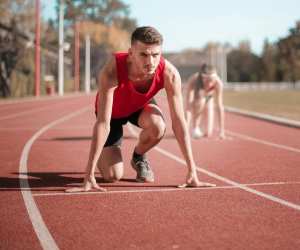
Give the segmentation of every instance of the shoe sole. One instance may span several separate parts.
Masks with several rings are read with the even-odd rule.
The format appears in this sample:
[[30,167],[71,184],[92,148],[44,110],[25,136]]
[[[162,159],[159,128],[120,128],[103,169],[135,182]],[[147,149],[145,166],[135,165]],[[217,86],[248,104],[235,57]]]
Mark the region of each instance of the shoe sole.
[[153,183],[154,181],[154,179],[139,178],[136,178],[136,181],[140,183]]

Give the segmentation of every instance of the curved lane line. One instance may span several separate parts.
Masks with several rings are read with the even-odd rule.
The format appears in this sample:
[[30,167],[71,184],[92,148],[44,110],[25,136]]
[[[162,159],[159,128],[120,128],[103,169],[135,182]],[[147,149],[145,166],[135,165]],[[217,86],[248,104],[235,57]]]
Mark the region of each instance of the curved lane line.
[[9,115],[5,116],[2,116],[0,119],[0,120],[4,120],[14,118],[25,115],[33,113],[47,109],[51,108],[48,106],[46,107],[38,108],[25,111]]
[[31,192],[27,174],[28,170],[27,166],[28,158],[31,148],[33,144],[37,139],[40,136],[50,128],[68,120],[76,116],[81,114],[89,109],[89,107],[86,107],[70,114],[50,123],[43,127],[32,136],[30,140],[29,139],[23,149],[20,160],[19,171],[19,180],[21,191],[27,211],[29,215],[31,221],[38,238],[43,249],[50,250],[54,250],[59,249],[56,243],[45,224]]
[[[44,107],[33,109],[27,108],[31,110],[28,110],[17,113],[12,114],[5,116],[0,117],[0,120],[4,120],[13,118],[29,114],[37,112],[43,110],[48,109],[52,107],[55,105],[59,105],[62,103],[52,103],[50,102],[51,106],[51,107],[49,105]],[[68,99],[74,98],[79,96],[81,95],[72,95],[70,96],[64,96],[63,98],[65,99],[69,98]],[[39,101],[51,101],[51,99],[50,98],[48,99],[34,99],[31,101],[36,101],[34,102],[41,100]],[[56,97],[50,97],[53,98],[52,100],[62,100],[62,98],[63,97],[58,96]],[[17,104],[19,103],[23,103],[27,101],[19,101],[21,102],[16,102]],[[0,111],[4,110],[0,108]],[[0,102],[0,106],[1,108],[1,104]]]
[[[200,191],[215,190],[235,189],[239,188],[239,187],[228,185],[230,186],[219,186],[206,188],[202,187],[196,188],[179,188],[174,186],[174,188],[167,188],[143,189],[121,190],[114,190],[107,192],[98,192],[94,191],[75,193],[65,193],[60,192],[54,193],[55,192],[47,193],[33,194],[34,197],[65,196],[80,195],[80,196],[85,195],[108,195],[112,194],[129,193],[135,193],[156,192],[162,192],[183,191],[187,191],[202,190]],[[260,183],[242,184],[240,185],[247,186],[264,186],[283,185],[300,184],[300,182],[271,182],[269,183]]]
[[261,144],[269,146],[274,147],[285,150],[293,152],[300,153],[300,149],[284,145],[280,144],[278,144],[274,143],[259,139],[245,135],[238,133],[227,130],[226,131],[226,132],[233,136],[237,137],[238,138],[246,140],[255,142]]

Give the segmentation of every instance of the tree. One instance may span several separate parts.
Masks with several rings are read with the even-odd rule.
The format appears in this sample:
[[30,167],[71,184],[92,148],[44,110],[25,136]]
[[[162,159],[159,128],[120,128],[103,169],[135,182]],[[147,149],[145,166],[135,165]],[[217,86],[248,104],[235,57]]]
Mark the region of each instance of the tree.
[[227,57],[228,69],[228,81],[233,82],[253,82],[260,81],[262,77],[262,63],[261,59],[250,51],[248,46],[244,47],[243,45],[240,49],[234,49],[229,53]]
[[286,37],[282,39],[280,39],[278,43],[279,53],[279,69],[282,75],[283,80],[286,81],[290,81],[295,82],[300,79],[300,21],[298,21],[295,28],[290,29],[290,34]]
[[[33,27],[32,22],[34,7],[32,1],[26,0],[14,0],[10,1],[0,1],[0,16],[1,14],[0,28],[0,94],[2,97],[6,97],[10,96],[11,92],[11,77],[12,73],[15,69],[18,62],[22,57],[30,39],[29,35],[26,31]],[[21,73],[28,73],[28,69],[20,68]]]
[[[0,0],[0,16],[1,14],[0,26],[0,96],[6,97],[9,96],[18,96],[33,95],[34,76],[33,78],[35,67],[33,59],[34,57],[35,21],[35,0]],[[52,47],[57,47],[57,38],[56,31],[52,29],[51,22],[47,27],[43,21],[41,23],[41,46],[42,60],[45,61],[45,57],[42,53],[49,54],[49,49],[56,52],[51,54],[56,56],[57,49]],[[45,31],[48,34],[45,36]]]
[[262,55],[263,72],[262,76],[262,80],[265,81],[271,81],[275,82],[276,81],[281,80],[280,77],[278,63],[279,63],[278,52],[278,48],[277,46],[272,44],[266,39],[264,43],[264,45]]
[[[129,17],[130,12],[129,9],[129,5],[124,3],[120,0],[65,0],[66,7],[65,12],[66,25],[73,25],[76,20],[83,20],[94,21],[92,22],[103,24],[107,26],[115,25],[120,28],[130,32],[136,27],[136,20]],[[61,0],[57,0],[57,10],[59,5],[60,1]]]
[[[91,66],[92,64],[91,75],[95,78],[98,72],[99,68],[101,68],[109,53],[113,51],[128,49],[130,38],[130,34],[136,27],[136,20],[129,17],[129,6],[120,0],[65,0],[65,12],[64,16],[65,20],[65,29],[69,31],[65,33],[67,37],[64,39],[72,45],[70,52],[74,54],[74,34],[75,28],[79,32],[80,46],[80,71],[84,71],[84,65],[82,64],[84,61],[84,44],[85,36],[89,34],[91,41]],[[57,0],[56,5],[57,11],[61,0]]]

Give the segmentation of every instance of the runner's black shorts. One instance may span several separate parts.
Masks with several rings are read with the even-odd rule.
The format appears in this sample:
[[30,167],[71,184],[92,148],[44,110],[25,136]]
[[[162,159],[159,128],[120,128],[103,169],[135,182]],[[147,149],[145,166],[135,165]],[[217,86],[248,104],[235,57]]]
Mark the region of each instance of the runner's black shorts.
[[[123,134],[123,125],[126,125],[127,121],[134,125],[138,127],[140,127],[138,124],[138,120],[143,110],[143,108],[133,113],[127,117],[114,119],[114,118],[111,119],[110,124],[110,132],[107,139],[105,144],[104,147],[115,146],[120,146],[122,142]],[[153,99],[149,101],[149,104],[153,104],[157,106],[158,106],[155,100]]]

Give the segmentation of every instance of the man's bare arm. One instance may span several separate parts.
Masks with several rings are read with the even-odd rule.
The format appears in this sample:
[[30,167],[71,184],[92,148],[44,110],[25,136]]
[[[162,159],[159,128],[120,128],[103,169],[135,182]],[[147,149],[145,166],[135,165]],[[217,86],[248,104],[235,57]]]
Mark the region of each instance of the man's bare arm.
[[98,104],[98,109],[97,119],[94,125],[88,163],[86,169],[86,174],[82,188],[77,188],[66,190],[68,192],[73,192],[88,191],[94,188],[103,191],[106,189],[100,188],[96,182],[94,173],[104,145],[110,131],[110,122],[112,110],[114,88],[115,89],[117,85],[115,62],[114,57],[104,66],[98,76],[98,86],[99,96],[97,106]]
[[96,165],[102,151],[105,142],[108,136],[110,129],[110,122],[112,110],[113,98],[114,89],[116,88],[117,84],[115,69],[115,63],[112,58],[111,61],[106,64],[103,70],[99,75],[98,80],[98,87],[99,93],[98,104],[98,110],[97,119],[94,126],[93,133],[93,142],[95,142],[91,149],[88,166],[92,166],[89,172],[94,173]]
[[196,168],[193,157],[192,152],[191,144],[186,122],[184,116],[183,102],[182,98],[181,85],[181,81],[180,76],[177,70],[170,63],[166,62],[165,76],[164,81],[165,79],[165,88],[167,95],[170,112],[171,117],[172,121],[172,128],[187,165],[189,173],[188,174],[187,181],[195,185],[198,186],[199,181],[196,172]]
[[181,81],[180,76],[176,68],[166,61],[165,76],[164,78],[165,88],[167,95],[171,118],[172,120],[172,128],[182,153],[186,162],[188,168],[188,172],[185,184],[177,186],[181,188],[188,187],[207,187],[216,186],[213,184],[200,182],[197,175],[195,162],[193,157],[191,144],[190,137],[188,131],[186,122],[184,116],[183,102],[182,98],[181,85]]

